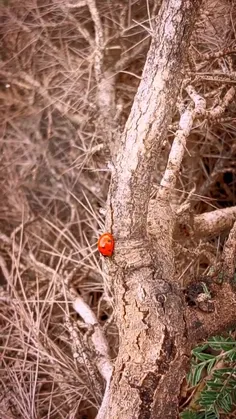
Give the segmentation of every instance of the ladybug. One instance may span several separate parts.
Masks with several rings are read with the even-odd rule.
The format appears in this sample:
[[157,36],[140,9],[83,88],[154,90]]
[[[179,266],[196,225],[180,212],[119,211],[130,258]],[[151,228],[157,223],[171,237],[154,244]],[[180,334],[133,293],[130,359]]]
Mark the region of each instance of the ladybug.
[[100,253],[104,256],[106,256],[111,257],[113,253],[114,247],[114,239],[111,233],[104,233],[99,237],[98,244],[98,249]]

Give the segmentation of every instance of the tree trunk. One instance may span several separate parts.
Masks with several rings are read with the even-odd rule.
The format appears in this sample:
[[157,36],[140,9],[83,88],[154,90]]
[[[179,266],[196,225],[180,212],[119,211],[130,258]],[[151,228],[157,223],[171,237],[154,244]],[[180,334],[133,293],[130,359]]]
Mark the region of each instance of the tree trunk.
[[172,249],[172,235],[175,219],[168,202],[157,200],[152,216],[154,217],[148,230],[147,218],[152,176],[155,162],[167,131],[182,80],[183,66],[187,56],[189,40],[201,4],[201,0],[169,0],[164,1],[155,25],[152,42],[139,88],[121,140],[121,145],[115,162],[110,191],[107,226],[114,235],[116,243],[114,257],[106,262],[106,267],[115,298],[120,344],[110,391],[110,398],[107,408],[106,419],[135,418],[139,419],[168,418],[175,419],[178,415],[178,399],[182,381],[186,374],[190,352],[184,313],[184,301],[175,279],[175,270]]

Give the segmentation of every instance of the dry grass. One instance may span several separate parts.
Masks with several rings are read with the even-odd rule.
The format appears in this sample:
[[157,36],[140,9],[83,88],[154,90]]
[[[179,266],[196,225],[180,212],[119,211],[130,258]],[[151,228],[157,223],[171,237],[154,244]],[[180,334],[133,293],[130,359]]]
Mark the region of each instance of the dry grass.
[[[114,71],[116,97],[115,110],[117,123],[114,130],[122,130],[141,76],[149,39],[149,32],[153,7],[158,8],[158,2],[122,1],[118,2],[98,1],[94,15],[93,3],[89,10],[85,1],[45,0],[8,1],[0,9],[0,113],[1,117],[0,160],[1,205],[0,213],[1,355],[0,379],[1,383],[0,415],[1,419],[59,419],[94,418],[102,399],[104,384],[94,363],[95,353],[90,341],[88,329],[73,309],[70,289],[77,291],[90,306],[105,329],[114,357],[117,351],[117,331],[112,317],[113,303],[104,292],[106,281],[96,249],[96,241],[104,225],[104,212],[109,183],[109,146],[105,133],[111,129],[110,122],[105,120],[97,95],[97,85],[105,71]],[[178,202],[183,202],[193,188],[192,208],[197,214],[210,209],[235,205],[235,122],[236,114],[235,101],[231,101],[219,118],[198,120],[189,139],[177,191]],[[210,0],[193,37],[190,79],[196,90],[206,98],[208,111],[220,105],[225,94],[235,83],[236,62],[235,7],[233,1]],[[177,247],[179,272],[183,282],[189,277],[205,271],[219,256],[225,238],[221,236],[205,243],[180,239]],[[168,134],[166,148],[157,163],[153,192],[157,190],[173,137],[174,127],[179,118],[178,109]],[[99,37],[99,23],[96,19],[96,9],[104,32]],[[184,90],[181,95],[187,104],[191,102]],[[213,55],[226,49],[219,57]]]

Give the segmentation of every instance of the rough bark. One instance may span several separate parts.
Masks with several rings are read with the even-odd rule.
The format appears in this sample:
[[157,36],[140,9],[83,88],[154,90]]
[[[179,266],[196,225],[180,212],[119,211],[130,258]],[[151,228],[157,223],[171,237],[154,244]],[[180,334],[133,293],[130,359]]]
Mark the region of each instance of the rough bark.
[[227,208],[221,209],[198,215],[194,217],[194,222],[193,227],[195,232],[197,236],[201,237],[213,236],[231,228],[236,218],[236,206]]
[[[153,170],[166,134],[183,76],[183,67],[192,30],[201,4],[201,0],[169,0],[163,2],[152,34],[153,38],[144,69],[142,79],[121,139],[121,143],[113,167],[106,224],[108,231],[112,232],[115,238],[115,255],[106,261],[105,268],[115,300],[116,319],[119,331],[120,344],[106,406],[103,402],[103,417],[107,419],[129,418],[138,419],[174,419],[178,417],[178,403],[181,385],[187,371],[191,348],[202,339],[227,327],[235,320],[235,293],[229,283],[222,285],[212,283],[212,299],[209,303],[210,311],[201,312],[198,306],[188,306],[186,297],[176,280],[172,240],[176,220],[166,195],[159,194],[155,203],[149,203]],[[193,222],[203,223],[205,219],[199,218]],[[228,309],[223,305],[228,296]],[[206,230],[209,223],[205,223],[202,228]]]
[[114,235],[116,242],[114,258],[106,263],[107,271],[115,297],[117,320],[119,331],[120,345],[111,387],[111,395],[106,414],[106,419],[131,418],[147,419],[152,418],[176,418],[178,414],[178,398],[181,384],[186,372],[190,351],[183,308],[184,304],[183,296],[175,283],[174,272],[174,261],[171,249],[171,240],[174,221],[174,217],[167,202],[156,202],[156,219],[151,234],[147,235],[147,217],[151,183],[155,160],[166,133],[182,79],[182,70],[192,30],[201,1],[171,0],[164,2],[157,19],[152,42],[139,88],[121,140],[121,145],[114,168],[110,191],[109,209],[107,217],[107,226]]

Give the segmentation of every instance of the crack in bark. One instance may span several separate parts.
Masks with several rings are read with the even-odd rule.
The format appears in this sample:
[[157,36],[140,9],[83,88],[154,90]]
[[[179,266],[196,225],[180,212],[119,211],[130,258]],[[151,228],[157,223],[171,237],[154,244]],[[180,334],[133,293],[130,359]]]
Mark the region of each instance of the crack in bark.
[[159,357],[157,362],[155,363],[158,365],[159,369],[158,371],[162,374],[166,373],[169,369],[171,361],[173,361],[174,360],[177,353],[177,350],[174,337],[171,336],[167,328],[168,327],[165,327],[164,332],[164,338],[163,343],[161,348],[160,357]]
[[[189,342],[184,336],[186,323],[183,319],[184,306],[180,290],[174,287],[175,277],[174,260],[171,241],[174,217],[165,202],[161,204],[159,199],[156,214],[157,222],[153,234],[149,234],[151,240],[147,240],[147,217],[151,183],[154,166],[154,153],[159,151],[166,133],[183,76],[181,72],[193,25],[202,0],[168,0],[161,5],[159,22],[156,26],[140,84],[123,134],[116,162],[116,176],[110,188],[113,217],[113,232],[117,243],[112,262],[116,262],[116,272],[112,273],[114,277],[114,291],[116,296],[118,325],[120,334],[120,346],[111,387],[111,394],[105,418],[117,419],[121,418],[152,419],[177,418],[180,385],[187,369],[187,362],[184,352],[190,353]],[[120,365],[124,367],[120,377]],[[117,375],[121,378],[117,382]],[[120,268],[123,273],[121,278]]]
[[151,418],[152,410],[152,406],[156,389],[157,389],[159,382],[161,378],[161,374],[160,376],[157,371],[153,371],[155,372],[149,372],[146,376],[144,380],[143,379],[142,384],[139,388],[139,395],[141,400],[140,411],[138,418],[139,419],[149,419]]
[[141,386],[130,385],[138,390],[141,403],[139,410],[139,414],[138,419],[150,419],[152,414],[154,400],[156,391],[159,383],[163,375],[170,369],[171,361],[174,360],[177,353],[177,349],[175,343],[175,338],[171,337],[167,327],[165,327],[164,334],[164,338],[161,350],[160,356],[157,361],[156,364],[158,368],[156,370],[148,372],[142,382]]

